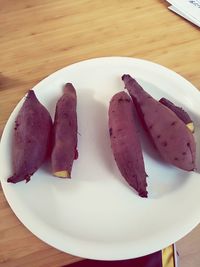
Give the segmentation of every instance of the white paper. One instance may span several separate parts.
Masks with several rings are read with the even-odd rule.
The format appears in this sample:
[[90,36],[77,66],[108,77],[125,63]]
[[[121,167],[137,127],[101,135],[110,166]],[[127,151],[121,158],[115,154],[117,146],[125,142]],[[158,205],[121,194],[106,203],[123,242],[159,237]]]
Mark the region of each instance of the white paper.
[[177,252],[177,249],[175,244],[173,244],[174,250],[174,257],[175,267],[178,267],[179,265],[179,256]]
[[200,22],[191,16],[181,11],[175,7],[171,5],[171,6],[168,7],[170,10],[185,18],[186,19],[199,27],[200,27]]
[[186,15],[191,16],[200,23],[200,0],[167,0],[168,2],[181,12],[185,14]]

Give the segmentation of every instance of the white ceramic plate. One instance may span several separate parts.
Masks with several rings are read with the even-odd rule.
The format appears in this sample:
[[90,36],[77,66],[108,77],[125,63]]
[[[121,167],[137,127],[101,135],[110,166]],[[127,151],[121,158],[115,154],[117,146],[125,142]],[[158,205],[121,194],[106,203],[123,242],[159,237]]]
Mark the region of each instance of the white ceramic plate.
[[56,102],[61,95],[64,83],[72,82],[76,88],[78,97],[79,151],[79,159],[75,161],[71,180],[64,180],[53,177],[50,172],[49,164],[45,164],[34,175],[30,183],[7,184],[6,179],[12,174],[11,161],[11,144],[14,121],[23,101],[19,103],[11,115],[6,126],[2,137],[0,151],[0,175],[3,189],[10,206],[21,221],[31,232],[44,241],[57,249],[79,256],[94,259],[113,260],[134,258],[151,253],[165,247],[181,238],[196,226],[200,221],[200,175],[196,172],[185,172],[162,162],[147,141],[143,141],[144,156],[148,180],[149,199],[140,198],[134,190],[130,188],[121,176],[114,161],[110,147],[107,123],[108,119],[107,114],[109,101],[112,95],[123,89],[124,85],[121,80],[121,75],[128,72],[139,81],[149,93],[158,99],[163,96],[169,98],[189,111],[196,125],[197,154],[198,162],[200,158],[200,129],[199,125],[200,113],[199,105],[200,101],[200,94],[196,88],[179,75],[168,69],[157,64],[139,59],[115,57],[108,57],[89,60],[74,64],[58,71],[46,78],[34,87],[37,97],[49,110],[53,117]]

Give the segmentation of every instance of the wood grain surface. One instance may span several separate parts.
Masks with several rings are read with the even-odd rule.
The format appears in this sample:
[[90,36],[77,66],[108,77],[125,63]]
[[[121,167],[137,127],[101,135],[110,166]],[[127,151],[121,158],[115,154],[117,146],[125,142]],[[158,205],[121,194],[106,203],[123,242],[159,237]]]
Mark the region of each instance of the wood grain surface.
[[[200,39],[199,28],[186,21],[168,10],[166,1],[152,0],[93,0],[19,0],[0,0],[0,129],[1,133],[14,107],[26,92],[42,79],[57,70],[72,63],[91,58],[105,56],[126,56],[147,59],[163,65],[179,73],[200,89],[200,82],[199,66],[200,58]],[[81,259],[63,253],[45,244],[29,232],[20,222],[9,207],[0,188],[0,267],[59,267]],[[180,267],[200,267],[200,227],[197,227],[194,231],[176,244],[180,255]]]

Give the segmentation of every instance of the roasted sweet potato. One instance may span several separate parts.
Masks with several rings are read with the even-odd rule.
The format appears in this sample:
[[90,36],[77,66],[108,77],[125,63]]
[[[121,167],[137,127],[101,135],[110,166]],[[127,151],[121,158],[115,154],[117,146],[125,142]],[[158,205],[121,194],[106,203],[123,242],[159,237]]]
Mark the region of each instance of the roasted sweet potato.
[[141,197],[147,197],[147,191],[146,189],[147,185],[146,178],[147,176],[145,170],[143,157],[140,140],[134,120],[133,105],[132,101],[128,94],[124,92],[119,92],[113,96],[110,102],[109,111],[109,130],[111,142],[111,146],[114,156],[115,160],[120,171],[122,175],[126,180],[130,186],[137,190]]
[[71,172],[74,159],[78,158],[77,145],[77,114],[76,112],[77,98],[75,89],[71,83],[67,83],[64,88],[64,93],[62,97],[58,101],[56,107],[55,117],[54,124],[54,134],[53,147],[51,159],[52,165],[52,171],[55,176],[63,178],[71,178]]
[[191,132],[186,126],[184,122],[171,110],[156,100],[150,95],[129,75],[123,75],[122,79],[125,83],[125,87],[128,91],[132,98],[136,106],[138,113],[154,144],[157,149],[162,157],[168,162],[184,170],[190,171],[195,169],[196,147],[194,137]]
[[170,109],[174,112],[175,112],[178,117],[183,121],[191,132],[194,133],[194,124],[188,113],[182,108],[175,105],[172,102],[165,98],[162,98],[158,101]]
[[12,152],[13,163],[14,175],[7,180],[8,182],[15,183],[19,182],[23,180],[29,181],[31,176],[39,168],[46,158],[50,147],[51,134],[52,126],[52,121],[48,111],[37,99],[33,90],[30,90],[22,107],[20,110],[15,122],[14,135],[13,145]]

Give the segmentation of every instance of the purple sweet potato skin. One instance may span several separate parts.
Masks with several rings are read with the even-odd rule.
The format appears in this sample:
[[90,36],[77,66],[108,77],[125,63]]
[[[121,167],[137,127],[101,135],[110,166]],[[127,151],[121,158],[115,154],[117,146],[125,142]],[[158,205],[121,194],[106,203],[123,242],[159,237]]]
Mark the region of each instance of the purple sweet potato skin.
[[174,112],[175,112],[178,117],[187,125],[187,124],[192,122],[192,120],[187,112],[182,108],[175,105],[172,102],[165,98],[162,98],[158,101],[170,109]]
[[52,165],[52,172],[54,173],[65,170],[71,175],[72,168],[74,159],[77,159],[78,155],[77,148],[77,134],[78,130],[77,121],[77,114],[76,110],[77,104],[77,98],[75,89],[71,83],[67,83],[64,88],[64,92],[63,96],[57,101],[54,123],[54,139],[53,144],[54,142],[51,159]]
[[12,153],[13,163],[14,175],[7,180],[8,182],[15,183],[25,180],[28,182],[30,180],[30,176],[40,167],[48,155],[50,148],[51,144],[51,139],[52,121],[49,113],[45,107],[38,101],[33,90],[30,90],[22,107],[19,112],[15,122],[14,135]]
[[131,96],[136,107],[139,115],[153,142],[162,157],[168,162],[184,170],[190,171],[195,169],[196,147],[194,138],[191,132],[186,126],[183,121],[179,119],[175,113],[148,94],[130,75],[123,75],[122,79],[125,83],[125,87],[128,91]]
[[132,101],[128,94],[124,92],[119,92],[113,96],[110,102],[109,109],[109,129],[111,142],[111,146],[114,156],[115,160],[120,171],[122,175],[126,180],[130,186],[137,190],[141,197],[147,197],[147,191],[146,189],[147,185],[146,178],[147,176],[145,170],[143,157],[142,152],[141,145],[135,123],[134,119],[133,106]]

